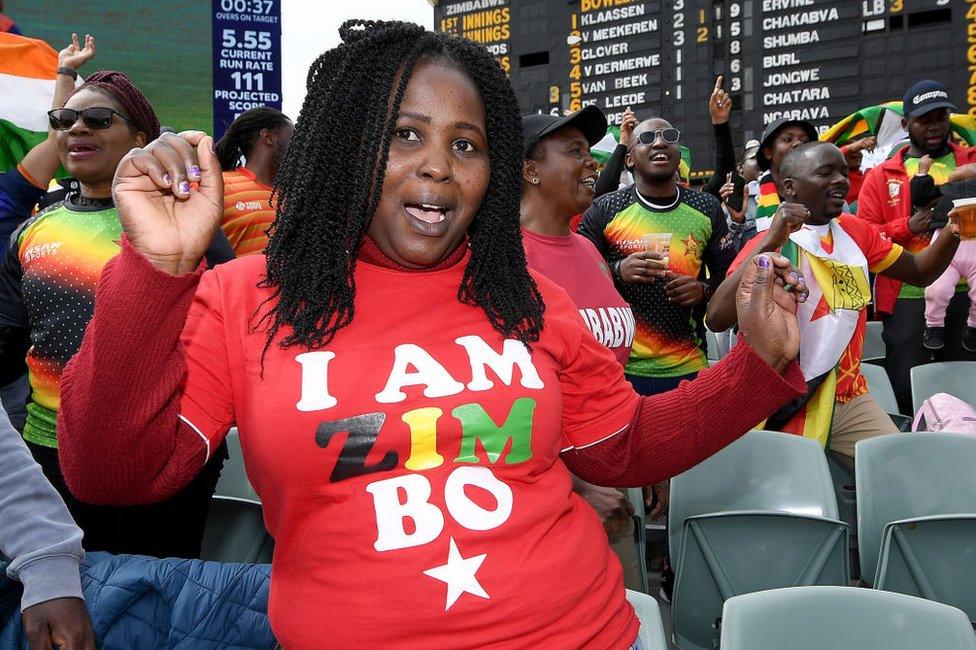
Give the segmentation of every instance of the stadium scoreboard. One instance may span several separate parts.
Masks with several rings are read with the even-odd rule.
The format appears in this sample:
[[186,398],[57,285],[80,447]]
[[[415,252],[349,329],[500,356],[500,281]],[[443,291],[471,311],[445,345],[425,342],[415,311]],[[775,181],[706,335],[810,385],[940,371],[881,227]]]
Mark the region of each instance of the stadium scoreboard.
[[820,131],[860,108],[901,98],[906,87],[917,79],[933,78],[946,84],[959,111],[976,113],[976,0],[610,0],[442,0],[435,5],[435,29],[470,38],[486,46],[510,77],[524,113],[539,112],[558,114],[592,104],[602,108],[612,125],[619,123],[623,111],[630,106],[641,119],[661,115],[682,131],[682,142],[691,149],[695,173],[710,174],[714,159],[714,143],[707,105],[717,75],[724,75],[724,86],[733,98],[731,123],[738,153],[746,140],[759,137],[765,125],[780,117],[810,120]]

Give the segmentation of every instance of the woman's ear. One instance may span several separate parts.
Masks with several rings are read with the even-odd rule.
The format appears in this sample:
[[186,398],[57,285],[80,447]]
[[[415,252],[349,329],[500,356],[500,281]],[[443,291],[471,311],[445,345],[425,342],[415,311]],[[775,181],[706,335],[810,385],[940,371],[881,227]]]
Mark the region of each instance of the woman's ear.
[[148,136],[143,132],[139,131],[134,135],[134,140],[137,144],[136,143],[136,147],[140,148],[145,147],[148,143]]
[[526,158],[523,162],[523,178],[525,182],[537,185],[539,184],[539,175],[537,166],[535,161]]

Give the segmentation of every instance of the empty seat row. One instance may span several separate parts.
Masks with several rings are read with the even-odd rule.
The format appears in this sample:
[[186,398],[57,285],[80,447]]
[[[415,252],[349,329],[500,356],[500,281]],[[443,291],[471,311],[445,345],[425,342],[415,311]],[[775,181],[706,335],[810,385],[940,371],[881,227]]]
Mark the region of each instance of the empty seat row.
[[[817,442],[786,434],[754,431],[672,481],[669,519],[671,552],[676,572],[672,609],[674,640],[680,648],[713,648],[718,639],[723,603],[739,595],[781,587],[827,585],[849,588],[848,523],[841,521],[826,458]],[[976,619],[976,509],[976,438],[959,434],[921,433],[883,436],[857,443],[856,480],[859,506],[857,520],[862,574],[878,588],[924,597],[957,607]]]

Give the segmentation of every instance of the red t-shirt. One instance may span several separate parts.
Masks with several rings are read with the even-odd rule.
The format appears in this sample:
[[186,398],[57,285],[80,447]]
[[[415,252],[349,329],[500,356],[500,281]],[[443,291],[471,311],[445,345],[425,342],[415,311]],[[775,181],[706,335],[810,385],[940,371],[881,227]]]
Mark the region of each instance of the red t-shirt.
[[444,270],[405,272],[359,262],[356,268],[355,320],[321,350],[281,349],[274,340],[261,363],[266,334],[249,325],[271,292],[254,288],[266,272],[264,256],[254,255],[220,266],[202,278],[182,336],[187,366],[181,414],[214,450],[231,425],[238,425],[248,475],[263,501],[266,526],[276,539],[269,608],[273,631],[285,648],[356,647],[628,648],[638,633],[638,621],[624,597],[620,565],[607,545],[604,531],[592,508],[572,492],[570,475],[559,452],[592,444],[626,429],[639,401],[610,352],[590,335],[565,292],[538,274],[534,275],[546,304],[545,328],[530,350],[492,330],[480,307],[460,304],[456,296],[469,255]]
[[540,273],[564,289],[577,306],[584,322],[596,339],[611,349],[621,365],[627,365],[635,331],[635,322],[630,306],[616,290],[606,261],[589,240],[582,236],[574,233],[564,236],[543,235],[523,229],[523,243],[529,268]]
[[[904,249],[887,238],[871,223],[846,213],[838,217],[840,226],[854,241],[864,254],[871,272],[879,273],[888,268],[901,254]],[[866,310],[862,309],[850,342],[839,360],[836,393],[838,402],[846,402],[858,396],[868,392],[866,381],[860,371],[860,366],[866,329]],[[727,273],[730,274],[745,260],[749,259],[754,255],[754,251],[767,233],[760,233],[744,245]],[[823,243],[826,249],[833,244]]]

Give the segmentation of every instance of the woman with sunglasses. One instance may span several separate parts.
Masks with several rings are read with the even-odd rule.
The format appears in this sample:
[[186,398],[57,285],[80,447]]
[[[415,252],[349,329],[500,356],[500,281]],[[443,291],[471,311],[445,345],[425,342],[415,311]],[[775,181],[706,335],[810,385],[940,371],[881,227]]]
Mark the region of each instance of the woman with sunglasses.
[[[344,43],[319,57],[308,74],[308,95],[276,181],[280,199],[266,255],[249,255],[204,274],[199,256],[221,218],[221,169],[207,135],[168,135],[123,159],[114,187],[126,233],[121,254],[107,266],[99,283],[96,314],[65,374],[62,459],[70,486],[91,499],[109,503],[143,503],[164,498],[185,486],[236,422],[249,475],[263,502],[265,520],[276,541],[268,612],[277,638],[288,650],[329,647],[639,648],[638,625],[598,519],[572,490],[569,469],[590,482],[640,486],[699,462],[798,393],[794,315],[766,257],[743,287],[741,306],[748,341],[708,374],[671,395],[642,400],[628,386],[612,353],[591,336],[564,290],[526,268],[519,227],[519,198],[524,158],[518,104],[505,73],[485,49],[474,43],[407,24],[348,22],[339,30]],[[732,389],[748,376],[757,398],[743,405]],[[714,412],[707,421],[699,415],[706,398]]]
[[[55,131],[49,128],[47,137],[28,151],[16,166],[0,175],[0,261],[4,258],[12,232],[30,216],[47,189],[60,164],[55,141]],[[16,429],[22,430],[26,420],[26,403],[29,393],[25,360],[30,344],[29,330],[3,320],[0,314],[0,403]],[[58,68],[54,87],[53,108],[61,107],[74,90],[78,70],[95,56],[95,38],[86,34],[83,47],[77,34],[72,34],[71,43],[58,53]],[[25,53],[26,59],[36,55],[47,56],[47,46],[44,42],[24,39],[23,47],[44,51],[40,53]]]
[[120,160],[132,149],[145,146],[159,135],[159,123],[151,104],[123,73],[111,71],[94,72],[67,100],[63,107],[49,111],[50,125],[61,164],[78,182],[81,189],[29,219],[14,233],[0,276],[0,324],[29,329],[31,345],[26,357],[31,390],[23,435],[34,457],[63,498],[84,534],[85,549],[159,556],[198,557],[204,521],[222,461],[219,454],[189,486],[166,502],[143,508],[124,508],[89,505],[74,497],[64,483],[58,460],[56,427],[60,398],[60,377],[65,364],[77,350],[93,309],[95,287],[103,266],[118,253],[122,227],[112,197],[112,180]]

